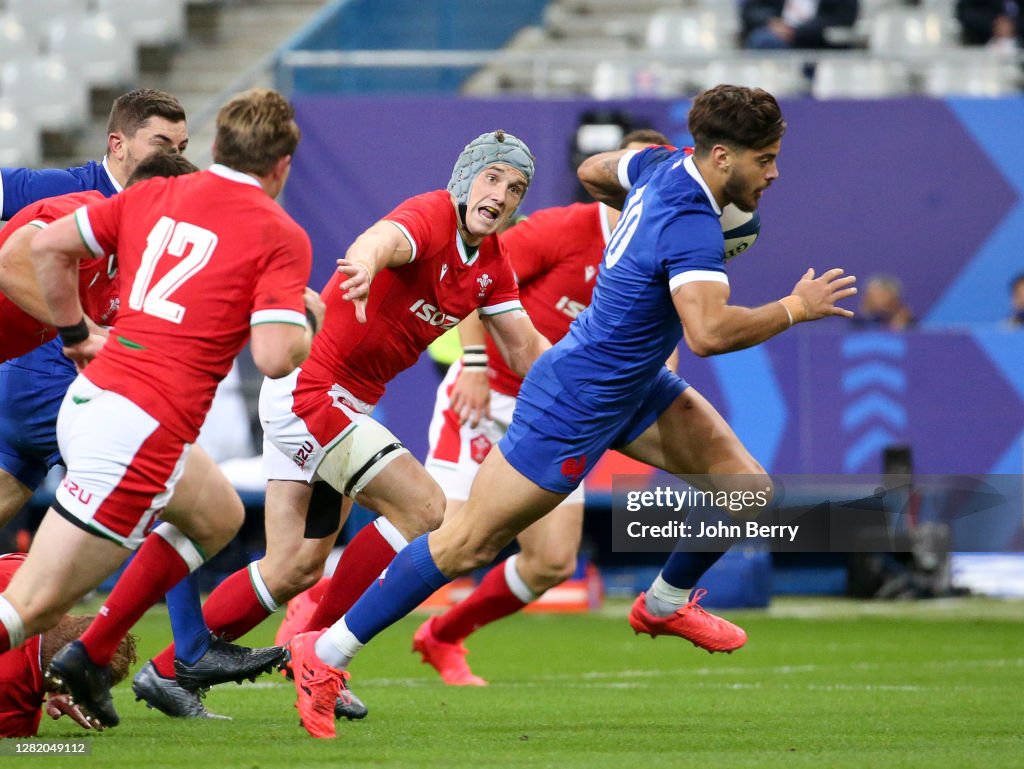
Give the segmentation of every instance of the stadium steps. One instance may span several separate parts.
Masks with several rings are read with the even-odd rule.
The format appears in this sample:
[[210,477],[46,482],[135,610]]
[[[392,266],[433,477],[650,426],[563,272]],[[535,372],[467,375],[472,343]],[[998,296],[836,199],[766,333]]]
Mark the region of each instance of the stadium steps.
[[[210,162],[209,150],[213,137],[212,119],[198,125],[195,119],[214,110],[222,92],[251,73],[254,66],[307,23],[323,6],[322,0],[189,0],[187,39],[174,47],[143,48],[140,52],[143,69],[136,86],[162,89],[176,95],[182,102],[192,122],[189,158],[202,168]],[[75,165],[100,156],[105,145],[106,118],[115,92],[97,92],[93,98],[93,119],[89,128],[71,140],[53,141],[44,147],[44,166]],[[264,72],[245,85],[272,85],[270,75]]]

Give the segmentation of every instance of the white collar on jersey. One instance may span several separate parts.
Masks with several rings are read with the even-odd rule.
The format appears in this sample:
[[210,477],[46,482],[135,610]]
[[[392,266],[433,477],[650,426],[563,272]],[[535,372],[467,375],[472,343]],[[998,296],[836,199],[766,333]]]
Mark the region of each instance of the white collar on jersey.
[[119,193],[123,191],[123,187],[117,180],[110,171],[108,163],[108,157],[105,155],[102,161],[102,165],[114,189]]
[[479,255],[480,246],[472,247],[468,246],[463,239],[461,232],[457,227],[456,232],[456,244],[458,252],[464,264],[469,265],[473,263]]
[[683,163],[684,167],[688,174],[698,182],[708,198],[717,216],[721,217],[722,211],[696,166],[692,155],[686,157]]
[[209,171],[225,179],[236,182],[250,185],[262,189],[262,185],[254,177],[221,164],[214,163],[210,166]]

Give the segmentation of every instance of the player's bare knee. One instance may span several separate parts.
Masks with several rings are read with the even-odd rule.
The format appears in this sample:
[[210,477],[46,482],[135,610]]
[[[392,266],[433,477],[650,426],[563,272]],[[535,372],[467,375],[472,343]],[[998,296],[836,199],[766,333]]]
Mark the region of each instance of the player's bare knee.
[[408,541],[421,535],[438,529],[443,522],[446,502],[444,494],[434,481],[428,478],[416,491],[408,502],[380,511]]
[[323,575],[324,567],[324,560],[304,557],[300,554],[286,559],[277,559],[268,557],[258,563],[260,574],[277,603],[283,603],[316,584]]
[[520,575],[529,586],[537,592],[542,592],[560,584],[570,578],[574,574],[576,566],[576,550],[561,550],[553,549],[548,552],[541,553],[533,557],[528,557],[526,553],[521,553],[517,565]]

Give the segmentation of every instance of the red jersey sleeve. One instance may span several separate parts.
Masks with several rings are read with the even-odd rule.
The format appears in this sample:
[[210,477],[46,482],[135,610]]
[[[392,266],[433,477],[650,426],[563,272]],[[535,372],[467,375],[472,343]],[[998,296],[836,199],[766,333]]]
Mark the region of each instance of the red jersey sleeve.
[[102,257],[115,252],[122,208],[131,191],[127,190],[117,195],[79,208],[74,213],[79,232],[85,244],[96,257]]
[[551,240],[545,229],[546,212],[542,211],[532,215],[527,219],[505,231],[500,237],[507,253],[520,286],[524,286],[539,276],[546,273],[552,266]]
[[409,198],[382,219],[399,228],[412,246],[412,255],[410,262],[423,255],[429,254],[436,250],[435,246],[442,244],[455,229],[454,211],[449,194],[445,191],[434,191]]
[[268,240],[264,242],[280,242],[279,246],[269,253],[259,274],[253,295],[251,325],[266,323],[287,323],[306,326],[305,306],[303,296],[311,272],[312,252],[309,237],[301,227],[295,225],[287,228],[283,237]]

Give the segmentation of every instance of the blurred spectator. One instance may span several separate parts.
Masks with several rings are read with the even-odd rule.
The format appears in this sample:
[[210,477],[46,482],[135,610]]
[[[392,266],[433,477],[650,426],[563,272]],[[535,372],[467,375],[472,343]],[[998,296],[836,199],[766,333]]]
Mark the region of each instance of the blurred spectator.
[[876,328],[893,331],[901,331],[913,326],[916,321],[910,308],[902,301],[902,285],[899,279],[890,275],[877,274],[869,278],[862,293],[861,307],[853,322],[862,328]]
[[798,48],[811,49],[841,47],[826,39],[825,29],[837,27],[852,27],[858,16],[858,0],[746,0],[741,7],[744,47],[752,49],[775,49]]
[[1024,273],[1020,273],[1013,278],[1009,284],[1011,299],[1011,315],[1007,318],[1005,323],[1009,328],[1018,329],[1024,329]]
[[962,27],[962,39],[965,45],[984,45],[994,49],[1012,52],[1018,49],[1024,49],[1024,3],[1017,0],[958,0],[956,7],[956,17]]

